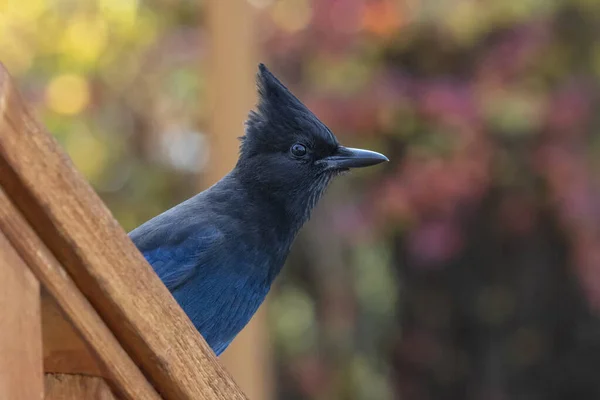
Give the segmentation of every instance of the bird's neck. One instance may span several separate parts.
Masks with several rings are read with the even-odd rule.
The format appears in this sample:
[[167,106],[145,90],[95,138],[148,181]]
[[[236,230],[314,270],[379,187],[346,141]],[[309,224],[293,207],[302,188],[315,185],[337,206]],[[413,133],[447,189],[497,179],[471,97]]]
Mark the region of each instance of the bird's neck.
[[310,217],[311,212],[320,197],[323,190],[320,186],[326,186],[328,180],[314,183],[320,187],[299,189],[293,187],[287,188],[274,187],[268,184],[258,182],[251,177],[235,169],[223,179],[223,183],[231,187],[235,187],[238,194],[239,206],[246,208],[248,218],[259,219],[262,227],[278,234],[281,239],[291,244],[299,230]]

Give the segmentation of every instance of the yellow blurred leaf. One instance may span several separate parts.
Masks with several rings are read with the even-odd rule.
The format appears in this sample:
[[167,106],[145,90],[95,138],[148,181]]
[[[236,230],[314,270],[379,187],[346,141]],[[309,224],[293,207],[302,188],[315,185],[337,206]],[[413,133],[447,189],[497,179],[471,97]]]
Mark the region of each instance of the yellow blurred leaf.
[[47,2],[44,0],[0,0],[0,13],[10,17],[12,19],[18,19],[31,21],[37,19],[47,8]]
[[71,20],[68,25],[64,35],[62,38],[60,48],[68,57],[85,64],[90,64],[96,61],[99,55],[105,48],[107,41],[107,29],[106,22],[100,18],[92,18],[82,15],[76,15]]
[[31,65],[34,55],[29,47],[17,36],[13,35],[11,31],[6,31],[2,32],[0,28],[0,60],[8,69],[13,75],[19,75],[27,71]]
[[462,1],[455,5],[454,11],[447,15],[445,22],[449,27],[457,40],[462,43],[466,44],[475,41],[483,30],[488,26],[488,20],[486,11],[484,7],[479,7],[474,1]]
[[98,0],[98,6],[102,14],[122,32],[129,32],[135,26],[138,16],[139,0]]
[[47,87],[46,92],[46,102],[49,108],[58,113],[70,115],[76,114],[82,111],[88,104],[90,95],[88,82],[85,78],[79,75],[72,75],[66,74],[54,78]]
[[64,140],[64,146],[67,152],[70,156],[76,167],[83,173],[85,177],[91,181],[95,181],[103,171],[108,160],[108,148],[107,144],[82,126],[76,126],[77,130],[70,133]]

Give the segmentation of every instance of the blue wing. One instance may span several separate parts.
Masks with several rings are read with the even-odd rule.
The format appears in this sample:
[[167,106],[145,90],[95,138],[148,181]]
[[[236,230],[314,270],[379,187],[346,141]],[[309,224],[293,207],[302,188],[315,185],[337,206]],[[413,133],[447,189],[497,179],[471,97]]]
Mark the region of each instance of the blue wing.
[[202,265],[206,265],[214,252],[224,240],[224,235],[218,230],[209,226],[202,226],[198,224],[191,224],[187,226],[183,224],[174,224],[170,226],[161,226],[161,229],[150,229],[155,227],[151,226],[147,229],[135,230],[130,233],[131,238],[166,286],[172,292],[191,279]]
[[156,217],[130,232],[129,236],[173,295],[198,330],[203,336],[216,354],[220,354],[246,324],[264,299],[270,287],[270,282],[267,255],[255,250],[248,251],[239,240],[234,240],[231,232],[236,226],[236,221],[209,212],[205,209],[190,207],[182,204]]
[[197,269],[198,265],[199,257],[194,254],[191,254],[179,247],[161,247],[148,251],[142,253],[166,286],[172,292],[182,284],[192,278]]

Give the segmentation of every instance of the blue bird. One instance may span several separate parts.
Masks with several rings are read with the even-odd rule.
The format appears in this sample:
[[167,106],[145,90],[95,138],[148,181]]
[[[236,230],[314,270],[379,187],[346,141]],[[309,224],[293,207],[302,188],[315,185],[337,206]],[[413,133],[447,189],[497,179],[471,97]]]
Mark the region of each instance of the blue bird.
[[250,112],[244,135],[241,139],[239,159],[234,169],[213,186],[150,220],[130,232],[130,237],[215,353],[220,355],[249,321],[265,298],[274,280],[282,268],[295,237],[333,177],[351,168],[371,166],[388,160],[384,155],[371,151],[342,147],[329,129],[261,63],[257,77],[259,97],[257,110]]

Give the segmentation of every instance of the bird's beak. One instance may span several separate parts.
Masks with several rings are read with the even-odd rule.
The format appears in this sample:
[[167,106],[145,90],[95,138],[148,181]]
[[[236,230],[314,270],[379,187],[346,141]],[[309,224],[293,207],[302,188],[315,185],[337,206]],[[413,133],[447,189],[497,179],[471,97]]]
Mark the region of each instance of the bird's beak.
[[336,153],[323,159],[322,162],[326,163],[328,169],[332,169],[341,170],[345,169],[366,167],[376,165],[390,160],[382,154],[373,151],[340,146],[336,152]]

